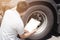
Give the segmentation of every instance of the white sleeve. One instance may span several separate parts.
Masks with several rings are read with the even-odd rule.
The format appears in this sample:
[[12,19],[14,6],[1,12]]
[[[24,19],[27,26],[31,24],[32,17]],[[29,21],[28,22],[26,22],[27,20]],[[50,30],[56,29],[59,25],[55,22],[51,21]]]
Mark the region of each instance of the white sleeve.
[[23,34],[24,32],[24,25],[22,20],[19,14],[17,12],[16,15],[19,15],[15,17],[17,27],[16,25],[16,29],[19,35]]
[[14,12],[14,18],[12,18],[16,20],[13,20],[16,27],[16,30],[19,35],[23,34],[24,32],[24,25],[22,20],[18,12]]
[[19,35],[22,35],[24,32],[24,27],[25,26],[21,25],[21,22],[19,27],[18,25],[17,28],[16,28]]

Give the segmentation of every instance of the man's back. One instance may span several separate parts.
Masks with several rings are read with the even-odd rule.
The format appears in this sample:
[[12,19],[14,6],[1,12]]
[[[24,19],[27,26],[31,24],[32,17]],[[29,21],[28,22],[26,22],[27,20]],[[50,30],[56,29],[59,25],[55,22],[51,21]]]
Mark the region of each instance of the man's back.
[[2,40],[18,40],[17,35],[19,34],[23,34],[24,32],[24,25],[20,16],[16,10],[7,10],[4,15],[1,26],[0,30],[1,36],[0,36]]

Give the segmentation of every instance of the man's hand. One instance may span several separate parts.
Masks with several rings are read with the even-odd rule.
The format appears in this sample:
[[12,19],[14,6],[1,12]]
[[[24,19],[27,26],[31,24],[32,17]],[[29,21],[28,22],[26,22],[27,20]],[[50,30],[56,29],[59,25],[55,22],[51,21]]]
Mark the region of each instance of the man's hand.
[[20,35],[21,38],[27,38],[34,34],[37,30],[38,29],[35,29],[31,32],[27,32],[29,31],[25,30],[24,34]]
[[37,30],[38,29],[34,29],[31,33],[32,36]]

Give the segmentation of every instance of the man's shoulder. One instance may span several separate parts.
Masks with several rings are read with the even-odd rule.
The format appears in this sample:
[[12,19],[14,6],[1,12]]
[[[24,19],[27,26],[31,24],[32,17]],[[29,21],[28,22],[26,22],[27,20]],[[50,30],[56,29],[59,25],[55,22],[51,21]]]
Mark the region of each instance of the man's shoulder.
[[5,13],[8,13],[13,12],[13,11],[9,9],[10,10],[6,10]]
[[16,11],[16,7],[9,9],[4,12],[15,12]]
[[6,14],[15,14],[16,12],[16,10],[14,10],[8,9],[10,10],[6,10],[5,13]]

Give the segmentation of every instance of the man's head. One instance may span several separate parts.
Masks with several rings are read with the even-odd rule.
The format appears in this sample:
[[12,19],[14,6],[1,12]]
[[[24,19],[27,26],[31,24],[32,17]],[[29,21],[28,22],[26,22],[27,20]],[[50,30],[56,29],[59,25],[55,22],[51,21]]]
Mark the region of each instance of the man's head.
[[17,11],[20,13],[22,13],[26,11],[29,6],[29,4],[28,3],[24,1],[20,1],[17,5]]

